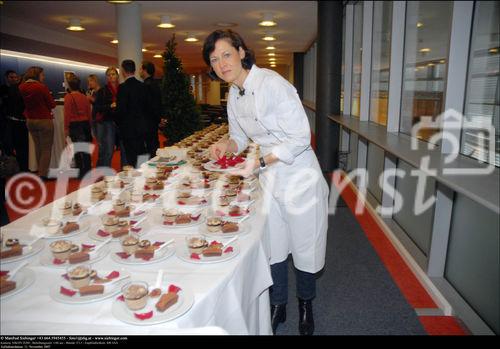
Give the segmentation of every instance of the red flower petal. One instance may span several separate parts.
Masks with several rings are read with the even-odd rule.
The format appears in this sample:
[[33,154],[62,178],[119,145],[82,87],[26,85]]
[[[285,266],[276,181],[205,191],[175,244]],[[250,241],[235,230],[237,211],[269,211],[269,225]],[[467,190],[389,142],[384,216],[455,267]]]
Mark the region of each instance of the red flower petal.
[[139,313],[134,313],[134,315],[137,319],[144,320],[152,318],[153,314],[153,311],[151,311],[147,313],[137,314]]
[[140,258],[143,259],[141,260],[148,261],[150,260],[154,257],[152,256],[144,256]]
[[77,292],[66,288],[62,286],[60,288],[60,293],[64,295],[72,297],[73,296],[74,296]]
[[133,225],[138,222],[134,220],[130,220],[130,225]]
[[163,224],[166,225],[173,225],[173,222],[164,221]]
[[211,242],[210,245],[211,246],[216,245],[220,245],[221,243],[215,240]]
[[130,228],[131,231],[136,233],[142,230],[142,228]]
[[144,188],[144,190],[150,190],[151,188],[149,186],[145,185]]
[[9,271],[0,271],[0,277],[1,277],[5,276],[9,274]]
[[165,242],[160,241],[156,241],[153,245],[154,246],[160,246],[164,244]]
[[112,279],[116,278],[120,276],[120,273],[117,271],[113,271],[105,277],[107,278],[105,279]]
[[228,247],[224,250],[224,253],[228,253],[233,252],[233,247],[230,246]]
[[97,233],[98,236],[103,237],[108,237],[110,234],[100,229],[99,229]]
[[60,275],[64,278],[64,279],[69,280],[69,278],[66,272],[65,274]]
[[183,201],[179,201],[181,200],[177,201],[177,204],[181,205],[185,205],[185,202]]
[[195,220],[196,221],[200,218],[201,214],[202,213],[198,214],[197,216],[192,216],[191,214],[191,219]]
[[198,254],[194,253],[193,252],[190,256],[191,260],[192,259],[200,260],[200,258]]
[[112,210],[107,213],[109,215],[115,215],[116,211],[115,213],[115,210]]
[[181,289],[181,288],[173,284],[171,284],[168,289],[168,292],[174,293],[178,293]]
[[120,301],[124,302],[125,300],[123,295],[119,295],[121,296],[117,297],[117,300]]
[[138,210],[140,211],[135,211],[133,214],[136,216],[141,215],[146,212],[143,210]]
[[64,264],[66,262],[57,258],[54,258],[53,260],[53,264],[60,265],[60,264]]
[[91,249],[95,247],[95,245],[86,244],[82,244],[82,249],[89,249],[87,250]]
[[129,258],[130,256],[131,255],[125,252],[117,252],[116,255],[118,255],[120,258],[125,259]]
[[237,211],[239,212],[229,212],[229,216],[231,216],[235,217],[240,216],[242,215],[241,211]]

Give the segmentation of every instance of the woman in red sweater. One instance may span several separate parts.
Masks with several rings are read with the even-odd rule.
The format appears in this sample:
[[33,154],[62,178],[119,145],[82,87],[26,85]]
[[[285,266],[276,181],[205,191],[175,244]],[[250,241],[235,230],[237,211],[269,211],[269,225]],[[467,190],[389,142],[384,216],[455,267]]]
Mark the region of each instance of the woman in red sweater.
[[34,66],[29,68],[24,75],[23,83],[19,86],[19,90],[23,98],[25,106],[25,114],[27,121],[27,127],[34,141],[36,158],[38,167],[38,175],[44,179],[47,179],[51,156],[54,134],[54,127],[52,110],[56,105],[46,85],[43,84],[45,77],[43,68]]
[[69,88],[69,92],[64,96],[64,122],[65,136],[70,138],[72,143],[81,142],[86,144],[86,151],[75,152],[74,156],[76,165],[79,170],[79,178],[81,179],[91,168],[91,157],[89,148],[91,140],[90,122],[91,118],[91,106],[89,100],[80,90],[80,80],[75,74],[71,74],[67,80]]

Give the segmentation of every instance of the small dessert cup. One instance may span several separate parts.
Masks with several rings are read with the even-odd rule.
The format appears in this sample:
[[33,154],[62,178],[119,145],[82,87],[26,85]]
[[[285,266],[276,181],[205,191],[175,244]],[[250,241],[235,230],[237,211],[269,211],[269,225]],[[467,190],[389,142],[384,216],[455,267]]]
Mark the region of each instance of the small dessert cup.
[[67,276],[72,287],[76,289],[86,286],[90,284],[92,270],[90,265],[86,264],[82,264],[75,266],[71,266],[66,269]]
[[124,285],[121,290],[124,297],[125,303],[130,310],[134,311],[142,309],[146,306],[147,301],[148,297],[148,285],[146,282],[138,281],[133,281],[135,282],[130,282]]
[[133,236],[127,235],[121,239],[121,244],[124,252],[131,255],[135,253],[135,252],[138,248],[139,240]]
[[72,245],[71,241],[65,240],[59,240],[52,242],[50,245],[50,249],[54,257],[60,260],[65,261],[68,259],[71,252]]
[[208,247],[208,243],[206,239],[202,236],[189,236],[187,237],[186,238],[186,243],[189,253],[200,254],[202,253],[204,249]]
[[49,235],[53,235],[57,234],[62,224],[60,220],[55,218],[45,218],[43,221],[43,225],[45,228],[47,234]]

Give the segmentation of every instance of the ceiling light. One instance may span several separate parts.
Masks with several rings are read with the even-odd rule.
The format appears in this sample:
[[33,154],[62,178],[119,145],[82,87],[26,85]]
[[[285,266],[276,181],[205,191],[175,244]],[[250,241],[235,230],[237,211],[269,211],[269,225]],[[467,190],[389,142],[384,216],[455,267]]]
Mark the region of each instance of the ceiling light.
[[83,31],[86,29],[81,26],[80,19],[76,18],[71,18],[69,21],[69,26],[65,29],[72,31]]
[[114,39],[109,42],[113,44],[117,44],[120,42],[116,39]]
[[152,57],[157,58],[162,58],[162,55],[160,54],[156,54]]
[[427,53],[431,51],[431,49],[429,48],[423,48],[418,51],[422,53]]
[[428,63],[427,66],[430,67],[435,66],[435,64],[433,63]]
[[273,52],[271,52],[267,54],[269,56],[273,56],[277,55]]
[[262,20],[259,22],[259,26],[270,27],[276,26],[277,24],[273,17],[273,14],[271,13],[264,13]]
[[148,50],[146,48],[142,48],[142,52],[147,52]]
[[216,25],[214,26],[223,27],[234,27],[238,25],[236,23],[228,22],[218,22],[214,24]]
[[162,15],[164,16],[161,16],[160,24],[156,25],[158,26],[156,27],[169,29],[175,27],[175,25],[171,23],[171,21],[170,16],[166,15]]
[[271,64],[270,67],[276,67],[276,64]]
[[440,60],[439,63],[445,64],[443,63],[447,62],[443,59],[444,60]]
[[276,48],[272,45],[267,46],[265,49],[268,50],[275,50]]
[[267,41],[274,41],[277,39],[271,34],[267,33],[263,36],[265,37],[262,37],[262,40]]
[[195,34],[188,34],[187,38],[185,39],[184,40],[184,41],[189,42],[196,42],[200,40],[198,39],[193,35]]
[[421,22],[417,22],[416,26],[418,27],[416,28],[420,28],[423,27],[423,23]]
[[268,59],[270,62],[275,62],[276,60],[276,58],[274,57],[272,57]]

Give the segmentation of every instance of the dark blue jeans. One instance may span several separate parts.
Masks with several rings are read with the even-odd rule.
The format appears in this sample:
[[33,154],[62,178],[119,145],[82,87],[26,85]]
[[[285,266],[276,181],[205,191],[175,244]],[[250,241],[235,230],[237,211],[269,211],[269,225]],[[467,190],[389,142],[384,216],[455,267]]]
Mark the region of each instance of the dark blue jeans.
[[96,122],[95,125],[96,136],[98,144],[98,154],[97,167],[102,166],[111,167],[112,160],[114,149],[115,141],[116,127],[113,121],[104,121],[100,122]]
[[[288,301],[288,260],[270,265],[273,282],[273,284],[270,289],[270,304],[273,305],[286,304]],[[316,295],[316,279],[315,274],[301,271],[295,268],[294,267],[296,279],[296,293],[297,297],[303,300],[312,300]]]

